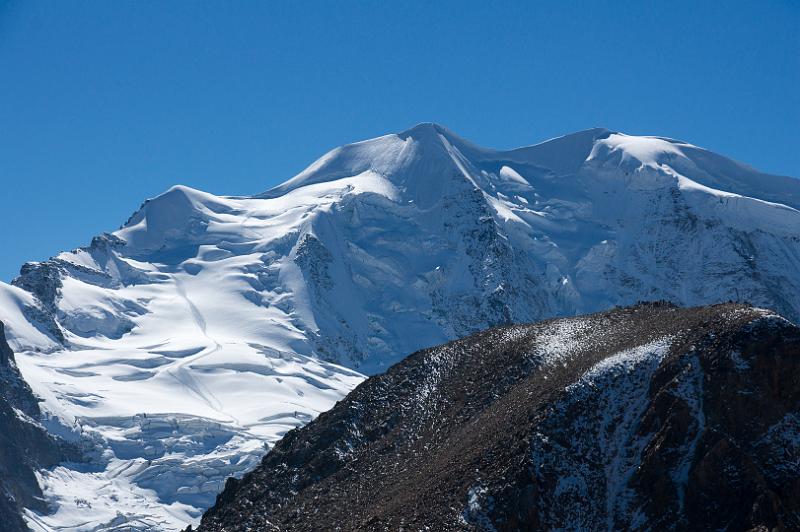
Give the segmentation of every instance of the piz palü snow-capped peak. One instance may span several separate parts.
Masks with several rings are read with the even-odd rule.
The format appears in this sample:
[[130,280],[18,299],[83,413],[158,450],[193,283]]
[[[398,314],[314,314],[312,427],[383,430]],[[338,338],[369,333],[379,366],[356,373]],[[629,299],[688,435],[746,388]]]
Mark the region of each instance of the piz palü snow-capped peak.
[[[120,230],[94,238],[92,245],[25,266],[12,285],[0,284],[0,316],[23,375],[40,397],[48,428],[70,438],[92,442],[98,450],[91,469],[63,466],[42,473],[42,484],[55,512],[28,516],[38,526],[104,530],[126,521],[166,530],[183,528],[212,503],[226,476],[243,474],[262,457],[264,446],[328,408],[369,374],[380,373],[409,353],[497,325],[590,312],[657,298],[688,306],[734,300],[771,308],[794,320],[800,313],[800,220],[800,184],[792,178],[768,175],[685,142],[592,129],[507,151],[482,148],[435,124],[422,124],[406,131],[336,148],[284,184],[252,197],[217,196],[179,185],[144,204]],[[94,502],[91,510],[74,508],[75,490]]]

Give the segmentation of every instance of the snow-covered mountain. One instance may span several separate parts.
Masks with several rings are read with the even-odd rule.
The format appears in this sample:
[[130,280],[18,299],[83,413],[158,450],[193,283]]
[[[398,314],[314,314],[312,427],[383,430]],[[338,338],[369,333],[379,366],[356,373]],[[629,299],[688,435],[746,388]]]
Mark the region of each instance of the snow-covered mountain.
[[173,530],[195,520],[213,501],[226,476],[241,474],[255,465],[266,445],[330,407],[367,375],[380,372],[409,353],[495,325],[594,311],[647,299],[664,299],[689,306],[737,299],[773,309],[796,321],[800,310],[800,181],[766,174],[689,144],[657,137],[635,137],[596,128],[508,152],[480,148],[438,125],[422,124],[407,131],[335,149],[282,185],[253,197],[220,197],[178,185],[146,203],[117,231],[96,237],[90,246],[25,266],[12,285],[0,284],[0,316],[23,375],[43,401],[44,423],[53,433],[89,446],[89,464],[70,464],[40,473],[53,514],[28,513],[30,524],[41,529],[109,530],[120,527]]

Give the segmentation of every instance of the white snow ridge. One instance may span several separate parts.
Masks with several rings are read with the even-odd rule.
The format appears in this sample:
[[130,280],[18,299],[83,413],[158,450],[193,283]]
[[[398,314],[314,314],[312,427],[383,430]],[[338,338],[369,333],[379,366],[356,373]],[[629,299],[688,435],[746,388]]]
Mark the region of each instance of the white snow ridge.
[[794,179],[770,176],[685,143],[654,137],[633,137],[597,128],[507,152],[481,148],[434,124],[422,124],[407,131],[335,149],[280,186],[252,197],[220,197],[179,185],[144,204],[120,230],[94,238],[92,245],[26,267],[12,286],[0,283],[0,314],[24,377],[42,399],[48,429],[85,447],[88,461],[41,472],[41,481],[53,511],[46,515],[27,512],[34,530],[178,530],[198,520],[228,477],[251,469],[269,444],[332,406],[369,374],[381,372],[408,353],[496,325],[584,313],[656,298],[691,306],[733,299],[771,308],[796,321],[800,313],[800,220],[800,185]]

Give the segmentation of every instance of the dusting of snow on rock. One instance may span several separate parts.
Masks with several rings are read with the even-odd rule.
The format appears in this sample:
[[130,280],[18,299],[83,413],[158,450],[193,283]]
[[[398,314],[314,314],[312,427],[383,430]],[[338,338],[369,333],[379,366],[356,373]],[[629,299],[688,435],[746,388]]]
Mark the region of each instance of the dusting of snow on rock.
[[700,361],[696,354],[686,358],[682,374],[675,380],[674,395],[683,400],[689,411],[689,415],[693,425],[688,433],[690,437],[688,442],[679,451],[680,460],[672,474],[672,478],[678,493],[679,512],[683,513],[686,488],[689,482],[688,475],[694,459],[698,443],[704,432],[706,423],[702,401],[703,393],[703,373]]
[[492,508],[493,503],[492,498],[484,487],[479,485],[470,487],[467,493],[467,503],[462,513],[462,520],[464,524],[473,526],[482,531],[489,532],[495,532],[496,529],[488,515]]
[[584,339],[584,335],[593,325],[590,320],[582,318],[575,318],[567,320],[560,320],[551,324],[538,334],[535,349],[535,354],[542,359],[543,365],[555,365],[563,362],[580,347]]
[[[633,489],[626,484],[633,474],[648,440],[639,434],[639,420],[648,404],[647,392],[652,375],[669,351],[671,338],[663,339],[616,354],[601,361],[584,374],[579,381],[566,389],[566,399],[554,406],[540,432],[535,433],[532,444],[534,471],[540,478],[553,473],[560,479],[543,511],[553,514],[545,517],[546,522],[556,522],[564,515],[567,519],[562,525],[567,529],[597,529],[597,523],[604,523],[607,530],[616,530],[615,517],[621,515],[636,515]],[[560,426],[559,433],[564,439],[544,435],[548,428]],[[602,468],[591,469],[586,463],[602,464]],[[601,479],[598,471],[605,472]]]
[[770,465],[782,471],[788,476],[796,476],[800,468],[800,415],[796,413],[788,413],[779,422],[772,426],[768,432],[757,444],[757,448],[764,450],[764,456],[775,456]]

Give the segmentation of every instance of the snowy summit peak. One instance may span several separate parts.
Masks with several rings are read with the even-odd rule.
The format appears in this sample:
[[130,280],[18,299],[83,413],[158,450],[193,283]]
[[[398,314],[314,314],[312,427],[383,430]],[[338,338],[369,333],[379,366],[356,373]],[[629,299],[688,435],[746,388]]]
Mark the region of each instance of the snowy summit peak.
[[452,173],[454,157],[467,161],[487,151],[465,140],[443,126],[432,123],[422,123],[404,131],[342,146],[328,152],[296,176],[259,196],[263,198],[277,197],[296,189],[310,185],[367,175],[379,175],[393,183],[402,185],[410,178],[434,179]]
[[135,212],[116,235],[141,250],[154,250],[164,247],[168,241],[184,239],[198,231],[213,214],[229,212],[231,208],[220,197],[183,185],[175,185],[162,194],[148,200]]
[[395,135],[401,139],[406,140],[411,139],[417,142],[440,144],[446,142],[450,144],[462,146],[467,145],[474,149],[486,150],[478,146],[465,139],[448,128],[440,124],[432,122],[422,122]]
[[503,161],[535,166],[552,171],[556,175],[576,173],[595,153],[598,143],[616,135],[623,135],[605,128],[597,127],[550,139],[541,143],[507,150],[482,147],[462,137],[443,125],[432,122],[423,122],[403,131],[341,146],[328,152],[296,176],[264,193],[260,197],[276,197],[298,188],[313,184],[357,176],[369,171],[376,173],[396,183],[404,184],[412,173],[412,179],[440,179],[457,174],[466,178],[480,189],[481,173],[497,173]]
[[[597,127],[550,139],[538,144],[509,150],[485,148],[468,141],[441,124],[424,122],[403,131],[341,146],[328,152],[296,176],[253,199],[275,199],[302,189],[313,195],[331,193],[331,186],[340,194],[376,193],[395,202],[410,203],[423,208],[431,208],[456,191],[478,190],[485,195],[486,201],[512,219],[511,212],[499,207],[514,197],[526,199],[525,194],[540,191],[554,177],[598,183],[598,179],[615,181],[625,187],[669,190],[674,187],[696,192],[702,190],[710,197],[749,196],[797,208],[800,204],[800,188],[796,180],[761,174],[746,166],[685,142],[657,136],[636,136]],[[184,235],[200,235],[209,221],[239,209],[232,198],[224,199],[180,185],[145,203],[117,235],[143,249],[154,250]],[[757,224],[771,223],[764,219]],[[573,186],[582,187],[578,181]]]
[[439,124],[432,122],[421,122],[412,127],[405,130],[397,134],[399,137],[404,138],[410,136],[418,137],[431,136],[441,134],[451,134],[451,132],[445,127]]

